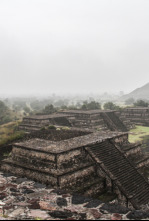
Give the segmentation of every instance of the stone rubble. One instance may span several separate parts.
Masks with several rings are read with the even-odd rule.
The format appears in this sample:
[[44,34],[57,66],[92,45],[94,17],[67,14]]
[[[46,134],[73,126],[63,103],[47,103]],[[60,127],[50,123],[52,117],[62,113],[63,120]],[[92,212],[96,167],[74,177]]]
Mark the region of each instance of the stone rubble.
[[41,184],[28,180],[25,178],[18,178],[11,175],[0,172],[0,220],[128,220],[132,219],[135,220],[141,219],[145,220],[149,220],[149,211],[137,211],[128,209],[121,206],[113,203],[109,203],[105,204],[98,200],[89,198],[75,194],[73,195],[61,190],[55,190],[50,188],[45,185]]

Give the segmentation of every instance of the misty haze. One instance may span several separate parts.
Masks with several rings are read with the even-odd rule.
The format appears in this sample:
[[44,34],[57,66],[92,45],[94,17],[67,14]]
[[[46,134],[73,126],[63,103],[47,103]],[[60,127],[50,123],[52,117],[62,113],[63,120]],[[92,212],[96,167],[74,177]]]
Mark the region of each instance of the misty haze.
[[148,12],[149,2],[145,0],[142,1],[138,0],[125,1],[121,0],[92,0],[78,0],[74,1],[66,0],[42,0],[0,0],[0,67],[1,85],[0,90],[1,94],[14,95],[65,93],[111,92],[118,92],[120,91],[129,92],[136,88],[148,83],[148,71],[149,67],[148,60],[149,48],[148,44],[149,34],[148,28],[149,18]]
[[121,220],[149,220],[149,83],[149,64],[148,60],[149,54],[149,1],[144,0],[32,0],[0,0],[0,220]]

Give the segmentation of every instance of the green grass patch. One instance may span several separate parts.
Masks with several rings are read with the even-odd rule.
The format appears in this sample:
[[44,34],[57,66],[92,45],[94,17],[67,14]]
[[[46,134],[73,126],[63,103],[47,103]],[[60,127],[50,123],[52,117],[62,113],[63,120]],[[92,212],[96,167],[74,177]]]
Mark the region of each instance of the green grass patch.
[[143,141],[145,137],[149,136],[149,127],[140,126],[136,126],[136,128],[131,130],[129,136],[129,141],[130,143],[141,142]]
[[21,131],[17,131],[17,127],[19,122],[10,122],[12,123],[5,124],[0,126],[0,145],[4,145],[13,141],[17,139],[23,138],[24,134],[25,133]]

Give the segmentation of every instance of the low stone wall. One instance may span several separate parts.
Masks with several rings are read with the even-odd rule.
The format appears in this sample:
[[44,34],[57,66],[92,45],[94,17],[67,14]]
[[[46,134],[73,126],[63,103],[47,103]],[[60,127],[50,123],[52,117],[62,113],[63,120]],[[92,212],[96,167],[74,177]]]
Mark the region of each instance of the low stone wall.
[[121,116],[125,117],[126,119],[132,121],[130,122],[137,124],[135,125],[149,126],[149,108],[126,108],[128,109],[124,109],[121,113]]
[[110,140],[112,141],[116,144],[121,146],[122,145],[127,142],[128,142],[128,133],[126,133],[122,135],[114,138]]
[[131,155],[132,156],[133,155],[137,155],[137,156],[143,153],[142,152],[142,151],[140,146],[136,146],[136,147],[128,149],[125,154],[126,156],[127,157]]
[[33,168],[26,168],[18,165],[18,167],[16,164],[14,165],[9,162],[10,163],[4,162],[1,167],[2,171],[8,172],[8,173],[12,172],[12,174],[14,174],[19,177],[27,177],[29,179],[33,179],[31,180],[37,181],[41,183],[50,184],[51,187],[53,187],[57,188],[58,186],[57,182],[57,178],[54,177],[47,173],[47,174],[41,172],[37,170],[33,170]]

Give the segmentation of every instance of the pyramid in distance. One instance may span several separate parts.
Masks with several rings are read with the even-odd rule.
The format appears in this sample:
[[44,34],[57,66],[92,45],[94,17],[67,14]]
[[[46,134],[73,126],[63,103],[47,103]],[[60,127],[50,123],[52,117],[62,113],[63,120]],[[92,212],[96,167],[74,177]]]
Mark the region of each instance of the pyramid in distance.
[[124,101],[130,98],[134,98],[136,100],[142,99],[145,100],[149,100],[149,83],[147,83],[147,84],[140,88],[138,88],[130,93],[121,97],[120,99]]

